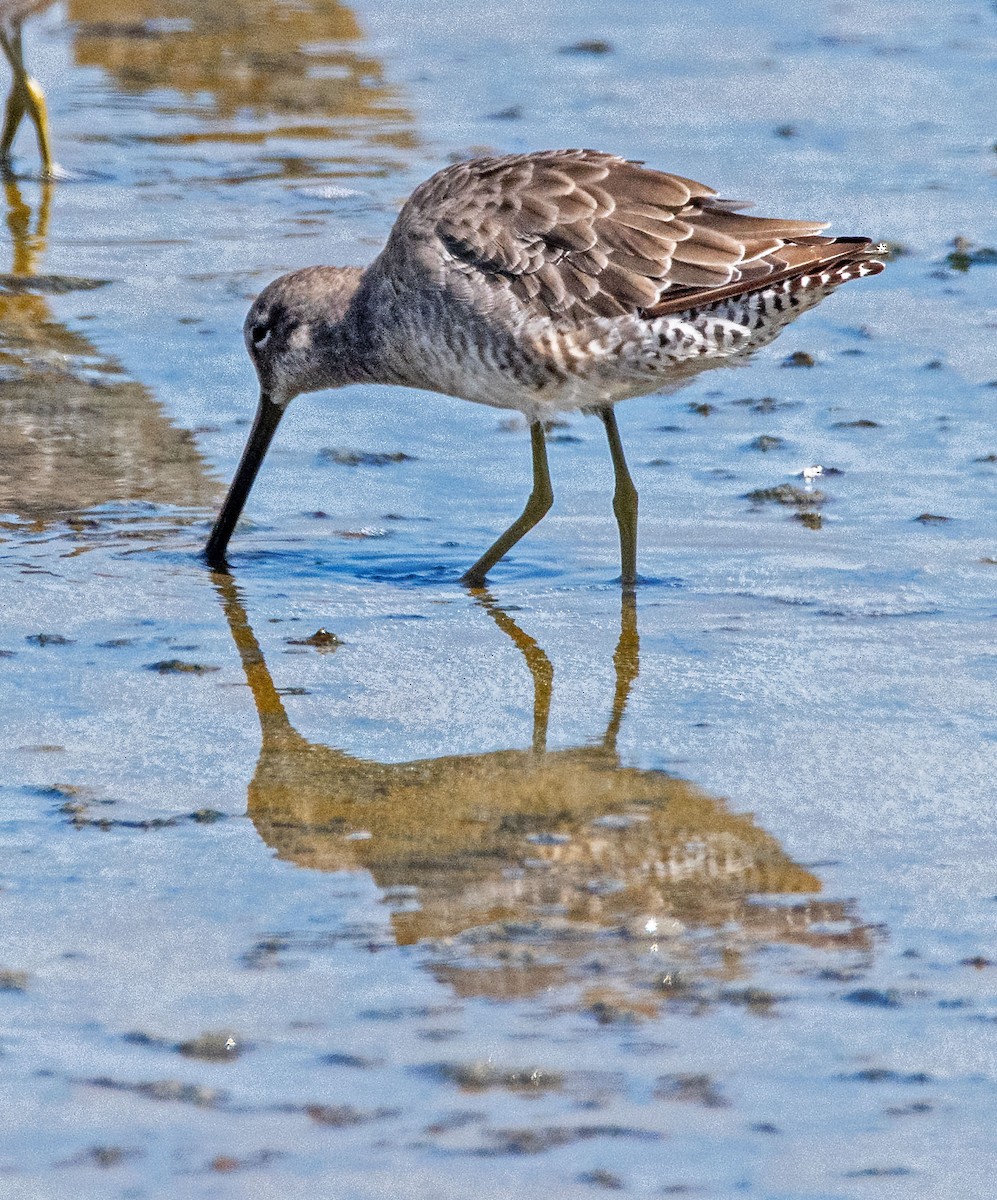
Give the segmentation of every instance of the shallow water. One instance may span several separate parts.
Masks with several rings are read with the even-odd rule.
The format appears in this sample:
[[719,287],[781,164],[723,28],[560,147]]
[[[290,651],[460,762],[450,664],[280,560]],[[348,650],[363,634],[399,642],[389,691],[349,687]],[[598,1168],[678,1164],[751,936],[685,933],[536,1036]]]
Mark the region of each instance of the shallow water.
[[[9,236],[0,287],[0,640],[3,836],[0,963],[4,1197],[134,1197],[652,1195],[779,1198],[982,1197],[992,1192],[997,1091],[993,778],[997,775],[994,266],[946,264],[953,237],[993,247],[993,6],[973,3],[759,4],[594,6],[367,5],[72,0],[25,26],[26,57],[49,93],[61,183],[40,186],[27,132],[4,200]],[[740,371],[705,374],[679,395],[628,402],[619,418],[641,496],[641,586],[634,608],[620,603],[608,457],[598,423],[577,417],[552,440],[556,508],[474,599],[455,580],[519,507],[528,488],[527,438],[500,413],[421,393],[360,388],[295,401],[233,543],[232,578],[211,575],[197,556],[245,436],[255,397],[239,329],[249,298],[275,273],[315,261],[369,261],[410,187],[455,154],[577,144],[611,148],[758,200],[758,212],[818,217],[903,247],[883,275],[843,289]],[[825,504],[752,503],[745,494],[790,482],[816,463]],[[336,462],[342,451],[410,454],[381,467]],[[796,350],[814,356],[813,368],[783,366]]]

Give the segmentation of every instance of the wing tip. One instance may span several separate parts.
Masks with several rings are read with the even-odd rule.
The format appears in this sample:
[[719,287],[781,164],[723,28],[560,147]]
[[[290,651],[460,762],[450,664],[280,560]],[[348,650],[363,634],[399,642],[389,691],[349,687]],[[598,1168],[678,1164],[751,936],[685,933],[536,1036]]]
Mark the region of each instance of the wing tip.
[[[785,286],[806,288],[829,285],[833,288],[853,279],[879,274],[885,269],[885,262],[875,256],[876,252],[869,237],[848,236],[830,239],[821,239],[821,243],[831,254],[790,265],[782,270],[752,281],[741,280],[713,289],[699,289],[669,298],[667,290],[656,305],[642,311],[646,319],[705,307],[732,296],[746,296],[781,283]],[[806,246],[808,239],[804,238],[799,244]]]

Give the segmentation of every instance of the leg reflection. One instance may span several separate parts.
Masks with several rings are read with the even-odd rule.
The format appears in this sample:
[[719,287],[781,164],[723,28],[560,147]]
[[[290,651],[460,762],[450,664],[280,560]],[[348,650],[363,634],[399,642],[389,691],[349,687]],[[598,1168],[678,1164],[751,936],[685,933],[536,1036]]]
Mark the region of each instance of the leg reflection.
[[[615,985],[647,997],[646,931],[659,930],[687,978],[714,979],[716,959],[735,947],[747,972],[752,944],[801,944],[819,950],[868,952],[871,938],[844,903],[820,899],[821,880],[793,860],[749,814],[732,812],[724,801],[662,771],[622,765],[615,746],[638,670],[639,645],[634,597],[623,596],[611,712],[601,741],[552,750],[546,748],[554,671],[547,653],[485,592],[474,598],[523,656],[535,688],[532,746],[387,762],[306,739],[295,731],[231,576],[218,574],[215,582],[259,717],[263,743],[248,793],[248,812],[260,836],[281,858],[312,870],[368,872],[392,907],[391,930],[398,944],[423,943],[440,951],[432,970],[461,994],[501,997],[540,995],[561,984],[591,985],[590,961],[597,956]],[[338,738],[364,744],[363,722],[340,731]],[[444,652],[439,661],[450,670],[454,659]],[[695,1004],[704,1004],[705,991],[694,991]]]

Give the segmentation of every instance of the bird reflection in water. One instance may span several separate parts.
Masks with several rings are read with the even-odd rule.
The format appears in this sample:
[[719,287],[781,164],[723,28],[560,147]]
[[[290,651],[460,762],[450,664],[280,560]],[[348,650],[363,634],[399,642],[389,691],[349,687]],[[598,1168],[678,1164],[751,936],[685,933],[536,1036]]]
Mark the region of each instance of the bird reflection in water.
[[38,204],[28,203],[20,186],[9,174],[2,183],[11,248],[11,271],[0,276],[0,511],[44,526],[51,521],[116,501],[145,500],[156,504],[187,507],[210,504],[217,490],[189,432],[172,424],[147,388],[124,375],[121,366],[80,333],[55,319],[49,297],[99,287],[102,281],[41,273],[49,227],[53,186],[47,179],[38,185]]
[[[336,175],[362,174],[358,152],[364,144],[377,157],[387,151],[405,151],[416,145],[412,116],[385,80],[383,63],[365,48],[363,30],[351,9],[335,0],[306,0],[292,4],[271,0],[175,0],[167,7],[159,0],[68,0],[68,17],[74,29],[74,56],[78,65],[107,71],[121,92],[134,95],[162,89],[183,95],[174,115],[197,117],[195,124],[151,137],[153,141],[182,145],[217,142],[262,146],[272,139],[305,139],[315,143],[319,155],[335,154]],[[253,166],[252,177],[260,178],[260,163],[269,163],[274,174],[299,177],[322,169],[287,148]]]
[[610,992],[641,1009],[680,999],[701,1006],[720,985],[747,974],[751,949],[774,943],[864,954],[871,949],[870,935],[845,902],[818,899],[820,880],[796,862],[749,815],[730,812],[723,801],[659,770],[625,767],[617,751],[617,737],[640,660],[634,596],[623,594],[612,706],[604,735],[592,744],[552,751],[545,746],[554,671],[546,654],[484,590],[474,593],[480,609],[506,634],[524,657],[534,684],[532,747],[397,763],[376,762],[307,740],[294,730],[230,574],[213,576],[259,716],[263,744],[248,794],[248,812],[259,834],[280,858],[317,871],[368,871],[390,905],[392,936],[398,945],[422,944],[436,974],[461,995],[532,996],[556,986],[580,987],[583,998]]

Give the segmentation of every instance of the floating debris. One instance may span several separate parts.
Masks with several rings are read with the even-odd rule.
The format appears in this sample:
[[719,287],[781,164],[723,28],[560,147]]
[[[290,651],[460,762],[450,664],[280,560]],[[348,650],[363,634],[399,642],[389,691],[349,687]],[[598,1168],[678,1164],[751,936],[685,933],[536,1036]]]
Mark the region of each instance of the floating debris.
[[643,1020],[656,1018],[659,1014],[658,1005],[652,999],[643,1000],[629,996],[610,988],[591,989],[583,997],[583,1009],[601,1025],[628,1025],[635,1024]]
[[781,364],[782,367],[799,368],[809,368],[816,365],[816,361],[813,355],[804,351],[795,351],[785,358]]
[[28,643],[42,647],[51,645],[54,646],[64,646],[73,645],[74,641],[60,634],[46,633],[40,633],[33,635],[28,635],[25,639]]
[[882,241],[876,245],[876,254],[879,259],[889,260],[909,256],[913,253],[909,246],[898,242]]
[[537,1067],[517,1069],[500,1068],[487,1061],[475,1061],[468,1063],[441,1063],[424,1069],[441,1079],[454,1083],[462,1089],[469,1091],[483,1091],[501,1087],[509,1090],[532,1092],[561,1090],[564,1080],[560,1073]]
[[140,1156],[142,1152],[138,1149],[113,1146],[97,1145],[87,1149],[57,1165],[66,1167],[91,1165],[106,1169],[117,1166],[129,1159]]
[[764,453],[781,448],[785,445],[785,441],[782,437],[775,435],[760,435],[751,441],[746,448]]
[[798,403],[793,401],[781,400],[771,396],[764,396],[760,398],[746,397],[737,399],[731,402],[735,406],[749,407],[752,411],[761,414],[767,414],[784,409],[797,407]]
[[362,1057],[348,1052],[333,1052],[321,1057],[319,1061],[327,1065],[365,1069],[373,1068],[381,1065],[384,1060]]
[[138,1046],[167,1049],[176,1049],[168,1040],[140,1030],[125,1032],[122,1039],[126,1044]]
[[109,285],[111,280],[52,274],[26,275],[15,275],[0,273],[0,294],[29,294],[62,295],[76,291],[95,290]]
[[303,1110],[305,1114],[318,1124],[338,1128],[356,1126],[387,1117],[397,1115],[397,1110],[383,1108],[365,1111],[348,1104],[338,1105],[308,1104]]
[[658,1131],[606,1124],[567,1128],[558,1126],[523,1129],[495,1130],[486,1131],[487,1136],[497,1144],[489,1153],[504,1153],[520,1155],[543,1153],[551,1149],[567,1145],[574,1142],[606,1137],[619,1138],[630,1138],[642,1141],[658,1141],[664,1136]]
[[950,523],[954,518],[928,512],[924,512],[913,519],[917,522],[926,525]]
[[740,989],[723,989],[718,994],[718,999],[729,1004],[746,1008],[757,1015],[771,1015],[778,997],[765,989],[758,987],[748,987]]
[[851,1003],[880,1008],[900,1008],[900,1001],[897,993],[893,988],[885,991],[870,988],[863,988],[844,994],[843,999]]
[[229,1173],[240,1170],[257,1169],[266,1167],[276,1160],[284,1157],[284,1152],[273,1150],[265,1149],[241,1159],[230,1155],[220,1154],[214,1157],[208,1165],[208,1169],[221,1173]]
[[990,247],[980,247],[973,249],[973,243],[962,237],[956,237],[952,242],[953,250],[945,256],[944,262],[949,268],[961,272],[968,272],[971,266],[978,265],[997,265],[997,249]]
[[583,39],[575,43],[563,46],[559,50],[560,54],[600,56],[613,53],[613,47],[610,42],[600,39]]
[[827,495],[819,490],[807,490],[788,483],[783,483],[772,487],[756,489],[745,494],[741,497],[757,504],[773,502],[789,507],[807,508],[823,505],[828,499]]
[[166,659],[146,664],[144,669],[158,672],[160,674],[180,674],[203,675],[208,673],[217,672],[220,668],[215,666],[183,661],[179,659]]
[[180,1043],[176,1047],[177,1052],[183,1056],[217,1062],[232,1060],[239,1057],[246,1047],[246,1043],[230,1031],[204,1033],[193,1039]]
[[22,970],[0,969],[0,992],[23,992],[27,990],[28,983],[30,978],[28,972]]
[[708,1108],[722,1108],[730,1106],[730,1101],[719,1092],[708,1074],[680,1073],[660,1077],[655,1088],[655,1097],[686,1103],[692,1103]]
[[329,630],[321,627],[308,637],[298,639],[292,638],[286,639],[286,644],[294,646],[310,646],[322,651],[333,651],[343,644],[342,640]]
[[581,1173],[578,1177],[579,1182],[596,1186],[609,1190],[623,1190],[625,1186],[621,1178],[609,1171],[601,1168],[597,1168]]
[[355,467],[359,466],[380,467],[398,463],[416,461],[415,457],[401,451],[389,452],[363,451],[346,448],[324,448],[319,451],[319,456],[322,460],[340,465]]
[[875,1178],[900,1177],[913,1174],[912,1169],[902,1166],[892,1167],[870,1167],[849,1171],[844,1174],[844,1178]]
[[920,1072],[907,1074],[886,1068],[874,1067],[860,1070],[852,1075],[841,1076],[842,1079],[873,1083],[885,1082],[899,1084],[927,1084],[933,1082],[933,1077],[926,1073]]
[[90,1086],[105,1089],[135,1093],[154,1100],[191,1104],[198,1107],[214,1108],[222,1106],[227,1100],[227,1094],[221,1090],[175,1080],[164,1080],[134,1083],[116,1080],[105,1076],[88,1079],[82,1081]]

